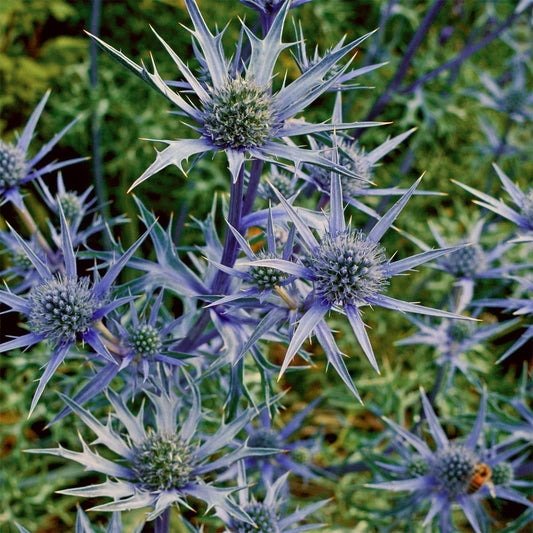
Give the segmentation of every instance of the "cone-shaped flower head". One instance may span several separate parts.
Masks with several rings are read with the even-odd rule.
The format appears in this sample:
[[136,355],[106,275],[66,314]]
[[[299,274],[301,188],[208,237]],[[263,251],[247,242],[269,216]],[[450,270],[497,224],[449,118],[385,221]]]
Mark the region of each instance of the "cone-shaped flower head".
[[99,336],[99,326],[101,319],[114,309],[127,302],[129,298],[112,298],[110,292],[111,286],[125,265],[150,231],[148,231],[110,267],[104,277],[93,279],[78,276],[75,255],[66,218],[60,207],[61,237],[61,249],[65,263],[59,267],[60,272],[54,272],[13,229],[13,235],[32,263],[39,278],[27,295],[19,296],[7,291],[0,291],[0,302],[7,304],[13,310],[26,316],[30,333],[6,342],[0,345],[0,352],[31,346],[42,341],[48,341],[53,349],[52,354],[41,377],[30,408],[32,412],[48,381],[76,342],[86,343],[99,355],[118,367],[118,363]]
[[157,393],[144,388],[150,400],[151,422],[148,428],[144,426],[148,418],[144,406],[136,416],[130,411],[121,397],[109,389],[107,393],[114,415],[128,434],[116,430],[111,417],[105,426],[89,412],[67,397],[62,396],[66,403],[97,436],[96,443],[104,445],[118,455],[118,459],[104,459],[82,441],[83,452],[75,452],[63,448],[38,450],[29,450],[33,453],[48,453],[78,462],[88,469],[113,477],[116,481],[108,480],[101,484],[61,491],[66,494],[88,497],[110,496],[115,501],[96,506],[98,510],[117,511],[154,507],[147,517],[151,521],[170,506],[189,507],[188,497],[204,501],[210,509],[215,506],[227,514],[245,523],[250,523],[250,517],[228,497],[238,488],[216,486],[218,470],[227,470],[233,463],[254,455],[263,455],[280,451],[264,448],[252,449],[245,445],[228,452],[226,447],[255,415],[255,410],[251,409],[241,413],[230,422],[221,424],[214,433],[207,434],[201,425],[203,420],[199,390],[187,375],[185,384],[177,384],[178,376],[168,379],[160,374],[151,381]]
[[69,129],[76,123],[78,119],[74,120],[48,142],[42,146],[35,156],[30,157],[28,152],[30,143],[34,134],[35,128],[51,92],[47,91],[31,115],[22,133],[15,144],[8,143],[0,139],[0,205],[9,200],[21,208],[22,203],[22,195],[20,190],[22,186],[40,176],[54,171],[58,169],[84,160],[85,158],[73,159],[61,162],[52,162],[37,170],[36,166],[46,156]]
[[314,332],[326,354],[327,358],[353,393],[358,395],[330,330],[325,321],[326,314],[335,309],[341,309],[346,315],[357,339],[374,368],[378,370],[377,363],[360,312],[361,307],[375,305],[396,310],[453,318],[461,318],[457,315],[394,299],[384,294],[390,279],[417,266],[458,248],[433,250],[394,262],[387,259],[379,240],[390,227],[414,192],[420,180],[415,183],[387,213],[378,221],[368,234],[345,225],[341,182],[338,174],[332,172],[331,185],[331,209],[327,218],[326,229],[317,239],[311,228],[277,190],[276,194],[299,235],[303,250],[301,263],[280,259],[257,260],[248,265],[273,267],[312,284],[313,290],[306,296],[305,311],[299,320],[299,325],[290,342],[281,370],[284,372],[306,339]]
[[198,102],[177,92],[160,77],[154,64],[152,73],[127,58],[119,51],[93,36],[104,51],[163,95],[181,110],[179,111],[197,124],[192,128],[200,134],[200,138],[171,141],[163,141],[169,146],[157,154],[156,161],[133,183],[132,188],[169,165],[174,165],[183,170],[182,165],[190,156],[223,150],[226,154],[233,180],[237,181],[247,156],[269,162],[279,158],[298,164],[304,162],[335,168],[340,173],[355,176],[348,170],[329,161],[317,151],[300,148],[286,142],[289,137],[364,126],[362,123],[342,124],[309,124],[303,121],[290,121],[293,117],[333,85],[348,65],[339,69],[339,73],[328,78],[328,73],[368,35],[330,52],[310,70],[277,92],[272,92],[273,69],[280,53],[291,45],[281,41],[284,22],[291,2],[279,3],[265,39],[258,39],[247,27],[243,26],[250,43],[250,55],[246,60],[241,56],[242,46],[238,46],[237,57],[232,63],[224,57],[221,42],[223,32],[212,35],[202,17],[195,0],[184,0],[194,26],[192,32],[199,61],[208,72],[207,83],[201,82],[162,38],[156,34],[185,79],[188,91],[196,95]]

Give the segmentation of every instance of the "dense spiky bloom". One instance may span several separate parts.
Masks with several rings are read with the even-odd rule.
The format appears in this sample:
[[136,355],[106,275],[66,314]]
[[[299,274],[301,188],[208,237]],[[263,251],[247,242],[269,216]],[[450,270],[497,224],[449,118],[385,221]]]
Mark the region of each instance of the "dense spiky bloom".
[[30,157],[28,152],[35,128],[51,92],[47,91],[31,115],[22,133],[15,144],[10,144],[0,139],[0,204],[9,201],[21,208],[22,202],[21,187],[40,176],[54,171],[58,169],[84,160],[85,158],[73,159],[61,162],[52,162],[39,169],[35,168],[38,164],[52,149],[66,132],[75,124],[78,119],[74,120],[48,142],[42,146],[35,156]]
[[71,347],[77,342],[87,343],[98,355],[106,359],[114,366],[118,367],[118,362],[108,349],[100,337],[101,319],[114,309],[127,302],[129,298],[111,298],[110,291],[112,285],[122,269],[134,253],[148,233],[147,232],[125,253],[112,265],[101,279],[95,278],[93,282],[87,277],[78,277],[76,259],[67,222],[60,208],[61,236],[61,250],[63,254],[64,263],[58,267],[60,272],[54,272],[13,229],[13,235],[27,255],[39,277],[28,294],[21,296],[16,295],[9,291],[0,291],[0,301],[26,317],[29,333],[0,345],[0,352],[31,346],[42,341],[48,341],[53,351],[41,377],[30,408],[32,412],[47,383],[68,354]]
[[[473,322],[444,319],[439,323],[420,320],[409,315],[408,320],[418,328],[418,332],[395,343],[400,346],[418,344],[434,347],[438,356],[435,362],[440,366],[447,367],[448,373],[446,384],[447,388],[451,387],[456,370],[462,372],[470,382],[475,383],[474,376],[470,370],[481,370],[481,366],[478,361],[472,362],[467,357],[468,353],[488,340],[515,326],[519,322],[518,318],[507,322],[483,325]],[[461,312],[461,309],[454,308],[454,312]],[[475,314],[474,319],[479,315]]]
[[[330,78],[326,77],[337,63],[357,46],[367,35],[345,46],[339,46],[328,54],[311,69],[293,82],[272,94],[273,69],[280,52],[292,45],[281,43],[282,30],[290,2],[279,3],[264,39],[259,39],[244,25],[244,31],[249,39],[251,51],[248,59],[232,61],[237,67],[229,67],[230,63],[223,55],[221,40],[223,32],[213,35],[203,20],[195,0],[184,0],[195,29],[191,31],[200,63],[207,69],[209,84],[201,83],[178,56],[160,36],[156,34],[185,79],[188,90],[198,96],[198,104],[176,91],[160,77],[154,65],[152,73],[125,57],[122,53],[93,36],[104,51],[159,92],[179,108],[181,112],[197,124],[193,129],[201,134],[199,138],[167,141],[168,147],[158,153],[155,162],[132,184],[132,189],[167,166],[174,165],[182,170],[182,165],[190,156],[225,150],[233,180],[237,181],[247,156],[268,162],[277,157],[297,164],[304,162],[335,168],[340,173],[351,175],[350,171],[330,162],[317,151],[304,149],[285,143],[288,137],[363,126],[361,123],[343,124],[309,124],[303,121],[289,120],[334,84],[348,67],[339,68],[339,73]],[[242,50],[240,46],[236,52],[240,56]]]
[[118,455],[118,459],[104,459],[82,441],[83,451],[75,452],[64,448],[52,449],[29,450],[33,453],[47,453],[75,461],[94,471],[113,477],[116,481],[108,480],[101,484],[61,491],[65,494],[88,497],[110,496],[114,501],[100,505],[94,508],[106,511],[117,511],[153,507],[153,511],[146,516],[151,521],[171,506],[188,507],[188,497],[205,501],[209,509],[215,506],[231,516],[246,523],[250,523],[250,517],[229,498],[237,487],[216,487],[217,471],[227,469],[235,462],[254,455],[263,455],[279,451],[265,448],[253,449],[245,445],[229,452],[224,450],[255,414],[254,409],[247,410],[229,422],[221,424],[216,432],[208,435],[201,427],[203,418],[199,391],[188,377],[184,391],[178,390],[173,378],[169,379],[158,377],[151,380],[156,392],[151,392],[146,387],[152,415],[150,426],[144,427],[149,418],[143,406],[138,414],[132,413],[118,394],[108,389],[107,397],[114,410],[114,416],[121,424],[121,432],[124,428],[127,433],[118,432],[110,420],[106,425],[101,423],[89,412],[67,397],[62,396],[66,403],[98,437],[97,442],[106,446]]
[[[259,502],[251,493],[248,487],[239,492],[239,503],[252,520],[253,524],[232,518],[223,510],[218,510],[218,514],[228,526],[224,533],[297,533],[323,527],[323,524],[307,524],[299,526],[297,524],[326,504],[327,500],[317,502],[302,509],[298,509],[290,514],[287,510],[287,490],[289,472],[277,477],[275,483],[265,482],[266,494]],[[241,485],[247,484],[245,469],[240,464],[238,480]]]
[[[484,391],[472,430],[466,438],[450,441],[444,432],[435,413],[423,391],[421,392],[423,408],[436,448],[433,452],[424,440],[388,419],[384,419],[406,445],[399,450],[404,460],[402,465],[379,463],[383,468],[397,474],[395,480],[368,485],[373,488],[396,491],[408,491],[412,493],[410,500],[412,506],[405,507],[404,513],[411,521],[420,509],[425,509],[430,505],[423,525],[431,524],[436,518],[440,532],[449,533],[454,530],[452,522],[452,509],[456,504],[462,509],[474,531],[480,533],[486,529],[486,518],[482,508],[482,500],[493,495],[497,498],[518,502],[527,506],[532,506],[531,502],[515,488],[530,486],[525,482],[518,482],[513,486],[514,470],[522,460],[518,459],[509,462],[510,457],[517,454],[516,450],[503,450],[499,447],[485,447],[483,441],[483,431],[485,423],[486,403],[486,391]],[[483,470],[493,474],[475,479],[476,473]],[[414,448],[416,452],[411,452],[408,446]]]
[[[501,261],[505,253],[515,245],[514,241],[504,240],[491,249],[487,250],[480,243],[486,224],[485,218],[481,218],[473,226],[465,238],[461,239],[459,243],[468,243],[470,246],[464,246],[452,254],[439,258],[435,262],[428,265],[439,270],[444,271],[456,278],[456,285],[461,292],[456,308],[464,309],[471,303],[474,295],[474,288],[477,280],[486,279],[500,279],[515,271],[531,267],[533,264],[519,263],[507,263],[500,266],[494,266],[497,262]],[[446,247],[450,245],[433,224],[430,223],[430,229],[439,246]],[[427,245],[411,235],[407,235],[412,241],[424,250],[430,250]]]
[[300,236],[300,241],[304,249],[301,263],[278,259],[254,261],[253,265],[273,267],[312,284],[312,291],[307,294],[303,313],[299,321],[299,325],[292,337],[281,370],[284,372],[306,339],[314,332],[326,354],[328,361],[336,370],[353,393],[359,397],[330,330],[325,321],[325,316],[332,310],[340,309],[346,314],[356,337],[364,352],[374,368],[378,370],[377,363],[361,315],[360,307],[375,305],[395,310],[459,319],[458,315],[394,299],[384,294],[390,279],[417,266],[458,248],[432,250],[401,260],[393,262],[386,258],[384,251],[380,244],[381,237],[390,227],[414,192],[420,180],[415,183],[389,211],[378,221],[368,234],[347,227],[344,220],[342,188],[339,176],[333,172],[331,182],[331,208],[319,240],[315,236],[308,225],[293,207],[277,192],[278,198]]

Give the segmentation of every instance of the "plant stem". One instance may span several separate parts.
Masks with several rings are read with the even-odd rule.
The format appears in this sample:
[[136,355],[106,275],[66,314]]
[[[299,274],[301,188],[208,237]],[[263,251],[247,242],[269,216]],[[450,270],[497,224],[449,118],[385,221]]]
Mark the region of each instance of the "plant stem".
[[48,243],[38,228],[32,216],[24,204],[21,202],[22,207],[19,207],[17,204],[13,203],[14,208],[31,235],[35,235],[38,243],[48,257],[52,260],[54,255],[53,252]]
[[170,506],[164,510],[162,514],[157,517],[154,521],[154,533],[169,533],[170,529]]
[[[408,46],[395,75],[385,90],[378,99],[370,111],[365,120],[370,121],[374,120],[381,112],[391,99],[394,93],[399,87],[405,77],[413,59],[414,55],[442,6],[445,4],[446,0],[436,0],[428,10],[419,27]],[[366,129],[359,129],[353,137],[357,139]]]
[[[110,220],[110,212],[109,205],[107,201],[107,192],[103,176],[103,168],[101,148],[101,135],[100,118],[95,107],[91,113],[92,157],[92,165],[95,189],[101,214],[104,220]],[[98,82],[98,54],[96,42],[91,38],[90,45],[90,69],[89,74],[90,80],[90,84],[93,94],[96,93]],[[95,36],[99,36],[101,16],[101,8],[102,0],[92,0],[91,7],[90,32]],[[104,231],[103,236],[107,248],[111,250],[112,244],[108,234]]]

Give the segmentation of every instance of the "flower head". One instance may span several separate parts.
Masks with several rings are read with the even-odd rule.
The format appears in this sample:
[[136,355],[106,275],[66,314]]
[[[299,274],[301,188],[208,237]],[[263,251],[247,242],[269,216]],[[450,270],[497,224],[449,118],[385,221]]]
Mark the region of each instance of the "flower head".
[[114,410],[114,416],[121,424],[121,432],[116,430],[111,420],[105,425],[101,423],[89,412],[67,397],[62,396],[66,403],[98,437],[97,442],[106,446],[120,457],[114,460],[103,458],[82,441],[83,452],[74,452],[63,448],[38,450],[29,450],[33,453],[46,453],[77,461],[88,469],[114,477],[116,481],[108,480],[101,484],[61,491],[66,494],[88,497],[101,496],[110,496],[114,501],[100,505],[94,508],[106,511],[117,511],[153,507],[147,518],[152,520],[170,506],[188,507],[187,499],[191,497],[202,500],[207,503],[209,509],[215,506],[231,516],[250,524],[250,517],[229,498],[235,487],[225,488],[216,486],[217,471],[229,468],[234,462],[258,454],[262,455],[278,451],[264,448],[253,449],[244,445],[233,451],[224,452],[225,448],[254,416],[255,410],[251,409],[242,413],[230,422],[221,424],[215,433],[207,434],[200,426],[203,420],[200,395],[196,386],[187,376],[187,386],[177,388],[174,380],[157,377],[151,382],[155,390],[147,392],[153,417],[149,427],[144,427],[148,417],[144,406],[136,416],[129,410],[121,397],[109,389],[107,393],[108,399]]
[[[163,141],[169,146],[157,154],[155,162],[132,184],[133,188],[167,166],[174,165],[182,170],[182,163],[193,155],[199,156],[210,151],[225,151],[233,179],[237,180],[248,155],[259,160],[268,161],[279,158],[298,164],[304,162],[335,168],[338,172],[351,175],[350,171],[330,162],[315,150],[308,150],[287,144],[285,139],[294,136],[357,127],[358,123],[348,124],[309,124],[303,121],[289,120],[334,84],[348,67],[340,68],[339,73],[327,79],[328,74],[337,63],[357,46],[367,35],[345,46],[339,46],[328,54],[311,69],[293,82],[272,94],[273,68],[280,53],[290,45],[281,42],[282,29],[291,2],[268,2],[276,14],[264,39],[259,39],[244,25],[244,31],[249,38],[251,50],[249,58],[232,61],[233,66],[244,64],[243,74],[241,66],[229,68],[230,62],[224,57],[221,45],[222,33],[212,34],[205,23],[194,0],[184,0],[194,25],[193,35],[200,62],[207,68],[209,84],[201,83],[165,41],[156,33],[157,37],[170,55],[186,81],[187,89],[198,97],[198,104],[176,92],[159,75],[154,64],[152,73],[125,57],[122,53],[93,36],[103,50],[167,98],[197,125],[192,128],[201,135],[196,139]],[[261,3],[251,2],[259,8]]]
[[114,309],[127,302],[129,298],[111,298],[110,288],[122,269],[134,253],[148,233],[147,232],[125,253],[112,265],[102,279],[96,278],[92,281],[86,276],[78,276],[75,255],[66,219],[60,208],[62,250],[64,261],[57,272],[52,270],[13,229],[13,235],[30,260],[39,278],[29,292],[23,296],[16,295],[9,291],[0,291],[0,301],[26,317],[30,333],[6,342],[0,345],[0,352],[31,346],[42,341],[48,341],[53,350],[52,354],[41,377],[30,408],[32,412],[46,385],[73,345],[79,341],[86,343],[100,356],[106,359],[114,366],[118,366],[118,362],[109,351],[99,334],[101,319]]
[[484,528],[486,519],[481,507],[481,501],[489,496],[517,502],[530,507],[532,503],[513,487],[527,486],[522,483],[513,484],[515,469],[522,460],[508,460],[518,452],[511,450],[503,451],[497,446],[487,448],[483,442],[482,433],[485,423],[486,401],[486,390],[483,394],[476,419],[469,435],[463,439],[450,441],[444,432],[435,413],[423,391],[421,392],[423,408],[436,448],[433,452],[424,440],[388,419],[384,419],[398,436],[408,445],[417,451],[413,453],[407,450],[407,446],[402,446],[401,453],[405,458],[403,465],[380,463],[381,467],[396,473],[397,478],[390,481],[375,483],[368,485],[373,488],[396,491],[408,491],[412,493],[413,509],[407,510],[413,513],[429,504],[429,510],[423,523],[428,526],[437,516],[441,532],[453,532],[451,507],[456,504],[462,509],[474,531],[480,533]]
[[347,227],[344,220],[341,183],[338,175],[333,172],[331,183],[331,207],[325,230],[318,239],[297,211],[277,192],[278,198],[299,234],[303,250],[301,263],[280,259],[255,260],[253,265],[273,267],[311,284],[312,288],[305,298],[304,310],[297,329],[292,336],[281,370],[284,372],[308,336],[314,331],[328,359],[352,392],[359,397],[332,335],[325,321],[325,316],[332,310],[341,309],[347,316],[355,335],[365,354],[375,369],[379,370],[359,309],[364,306],[379,306],[396,310],[459,319],[457,315],[394,299],[384,294],[390,278],[458,248],[432,250],[392,263],[386,256],[380,242],[382,236],[392,224],[414,192],[420,180],[415,183],[401,198],[374,226],[368,234]]
[[35,156],[30,157],[28,152],[35,128],[51,92],[47,91],[33,112],[16,144],[10,144],[0,139],[0,204],[10,201],[21,208],[22,200],[21,187],[40,176],[54,171],[65,166],[85,160],[85,158],[73,159],[61,162],[52,162],[39,169],[35,168],[38,164],[52,149],[66,132],[76,123],[78,119],[74,120],[40,149]]

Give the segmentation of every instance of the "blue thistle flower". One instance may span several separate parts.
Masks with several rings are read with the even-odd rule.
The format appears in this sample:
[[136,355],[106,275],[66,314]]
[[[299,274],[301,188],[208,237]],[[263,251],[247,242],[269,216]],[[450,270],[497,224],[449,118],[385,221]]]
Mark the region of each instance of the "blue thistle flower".
[[331,184],[331,208],[326,224],[327,228],[319,241],[296,210],[277,192],[279,199],[300,236],[304,250],[302,262],[298,263],[277,259],[255,261],[249,265],[273,267],[298,278],[312,283],[313,289],[307,296],[298,327],[291,339],[280,373],[283,374],[307,337],[314,332],[328,359],[355,396],[359,397],[331,332],[324,319],[331,310],[340,309],[347,317],[359,343],[372,366],[379,372],[376,360],[361,316],[360,307],[371,305],[401,311],[444,317],[469,319],[458,315],[398,300],[385,295],[385,290],[391,278],[410,270],[417,266],[458,248],[432,250],[395,262],[388,261],[379,240],[393,223],[419,184],[420,178],[385,215],[377,222],[366,236],[362,231],[346,227],[342,203],[342,190],[339,176],[333,172]]
[[0,302],[10,306],[11,310],[23,314],[26,318],[30,333],[26,334],[0,345],[0,353],[20,348],[26,348],[43,341],[47,341],[52,345],[53,351],[41,377],[30,408],[31,414],[46,385],[73,345],[78,341],[86,343],[100,356],[118,366],[117,361],[109,351],[99,334],[103,326],[101,319],[114,309],[127,302],[129,298],[112,299],[110,293],[111,286],[121,271],[148,233],[147,232],[123,255],[112,265],[101,279],[96,278],[92,281],[87,277],[78,277],[76,259],[65,217],[60,207],[62,250],[64,263],[59,272],[54,272],[13,229],[13,234],[19,244],[23,248],[38,274],[40,279],[26,295],[18,296],[9,291],[0,291]]
[[[281,42],[282,31],[290,2],[278,3],[280,7],[265,38],[260,40],[244,25],[243,29],[250,41],[251,51],[243,72],[229,72],[228,61],[224,56],[221,45],[222,32],[213,35],[207,27],[194,0],[184,0],[195,29],[191,32],[198,46],[197,50],[209,72],[210,84],[202,84],[164,40],[154,32],[173,60],[188,84],[188,91],[198,96],[198,106],[170,88],[159,75],[154,64],[152,73],[130,60],[120,52],[94,36],[91,36],[105,52],[159,92],[179,108],[181,112],[197,124],[193,129],[200,134],[200,138],[164,141],[169,146],[157,154],[156,161],[131,185],[130,190],[167,166],[174,165],[183,171],[182,164],[191,156],[199,157],[208,152],[225,151],[233,181],[237,181],[247,156],[264,161],[280,158],[297,164],[304,162],[335,168],[338,173],[352,175],[342,167],[332,163],[314,150],[308,150],[287,144],[284,139],[294,136],[373,125],[375,123],[327,124],[311,124],[290,119],[335,84],[348,66],[341,68],[339,73],[328,79],[323,79],[339,61],[371,34],[366,35],[330,53],[312,68],[293,82],[272,95],[271,86],[274,65],[280,53],[290,45]],[[233,65],[240,65],[240,60],[234,60]]]
[[[288,478],[288,472],[276,479],[275,483],[266,483],[266,493],[263,499],[259,501],[251,494],[248,486],[239,492],[239,503],[252,520],[253,524],[232,518],[223,510],[217,510],[217,514],[228,526],[224,533],[297,533],[323,527],[324,524],[309,524],[298,526],[297,524],[328,503],[328,500],[319,501],[302,509],[298,509],[289,515],[285,510],[286,505]],[[239,463],[239,484],[246,485],[246,474],[243,465]]]
[[[419,331],[412,335],[395,343],[399,346],[418,344],[433,346],[438,356],[435,362],[440,366],[449,365],[446,387],[451,387],[456,370],[460,370],[471,383],[477,384],[471,372],[472,368],[480,370],[480,364],[470,362],[466,358],[467,354],[485,341],[500,334],[518,323],[519,319],[481,326],[472,321],[468,322],[455,320],[444,319],[438,324],[431,322],[419,320],[415,317],[407,316],[407,319],[417,327]],[[478,314],[474,314],[474,318],[478,318]],[[459,309],[453,310],[460,313]]]
[[516,208],[514,209],[505,204],[500,198],[494,198],[487,194],[456,181],[453,182],[478,197],[481,201],[475,199],[475,203],[495,213],[517,225],[520,230],[524,230],[524,233],[519,240],[520,242],[529,241],[533,241],[533,187],[529,187],[524,193],[519,187],[513,183],[507,175],[501,170],[499,166],[494,163],[492,164],[504,188],[509,195]]
[[36,165],[44,158],[71,127],[77,122],[78,117],[52,138],[52,140],[42,146],[35,156],[30,157],[28,153],[30,143],[32,139],[36,125],[48,100],[51,91],[48,90],[34,110],[16,143],[12,145],[0,139],[0,205],[8,201],[20,208],[22,207],[22,195],[19,188],[36,178],[64,167],[84,160],[87,158],[80,158],[59,162],[52,162],[37,170]]
[[[94,187],[90,186],[81,194],[66,189],[62,174],[58,171],[57,178],[57,187],[56,194],[52,194],[47,184],[39,176],[36,181],[38,190],[45,204],[58,218],[60,205],[67,221],[73,247],[75,248],[82,244],[86,244],[88,237],[117,224],[122,224],[128,221],[127,217],[121,216],[110,218],[105,221],[96,211],[96,198],[89,198]],[[61,245],[61,237],[52,223],[48,220],[48,225],[52,240],[59,248]],[[82,228],[82,224],[89,214],[93,214],[92,220]]]
[[227,469],[235,462],[254,455],[262,455],[279,451],[265,448],[253,449],[245,445],[223,454],[225,448],[255,415],[255,410],[247,410],[228,423],[222,423],[214,434],[208,434],[199,427],[203,419],[199,390],[187,376],[188,388],[187,392],[176,392],[172,380],[164,381],[159,378],[153,381],[154,390],[145,389],[153,412],[153,423],[146,429],[144,421],[147,417],[144,406],[136,415],[132,413],[118,394],[108,388],[107,397],[114,411],[114,416],[128,433],[123,435],[114,428],[111,417],[105,426],[89,412],[67,397],[61,394],[65,402],[97,436],[96,443],[104,445],[118,455],[119,459],[106,459],[95,452],[82,440],[83,451],[77,452],[62,448],[28,450],[32,453],[46,453],[78,462],[90,470],[112,477],[117,481],[107,480],[100,484],[60,491],[60,493],[91,498],[104,496],[111,497],[114,501],[96,506],[93,510],[118,511],[153,507],[153,511],[147,514],[147,520],[153,520],[172,505],[189,508],[188,497],[204,501],[210,509],[216,506],[229,515],[243,522],[250,523],[250,517],[228,497],[239,488],[217,486],[217,471]]
[[[463,310],[472,302],[476,280],[483,279],[501,279],[510,273],[518,270],[531,267],[531,264],[510,263],[495,267],[496,262],[502,259],[505,253],[513,247],[516,243],[507,240],[498,244],[490,250],[485,250],[480,242],[485,226],[485,219],[481,218],[473,226],[467,236],[456,244],[465,243],[470,245],[461,248],[445,257],[437,259],[436,263],[430,263],[428,266],[448,273],[456,279],[455,285],[460,289],[461,293],[456,307]],[[446,247],[450,245],[433,224],[429,223],[430,229],[440,247]],[[427,245],[413,236],[406,234],[407,237],[424,250],[430,250]]]
[[[384,419],[394,432],[416,451],[410,458],[406,447],[402,447],[401,452],[405,458],[403,465],[379,463],[381,467],[395,473],[400,478],[390,481],[374,483],[366,485],[371,488],[395,491],[410,491],[413,508],[406,508],[406,512],[412,515],[420,508],[430,506],[422,525],[427,526],[437,518],[440,532],[449,533],[454,530],[452,522],[452,507],[457,504],[463,511],[474,531],[480,533],[485,530],[486,517],[481,505],[482,500],[488,497],[494,497],[512,501],[531,507],[531,502],[513,487],[514,471],[522,459],[508,461],[517,452],[513,450],[502,451],[497,447],[486,448],[482,441],[482,431],[485,424],[486,404],[486,393],[484,389],[477,416],[470,434],[465,439],[450,441],[444,432],[435,413],[423,391],[421,393],[423,408],[436,448],[433,452],[424,440],[388,419]],[[474,476],[483,469],[486,475],[478,479]],[[514,486],[524,487],[530,483],[518,482]]]

